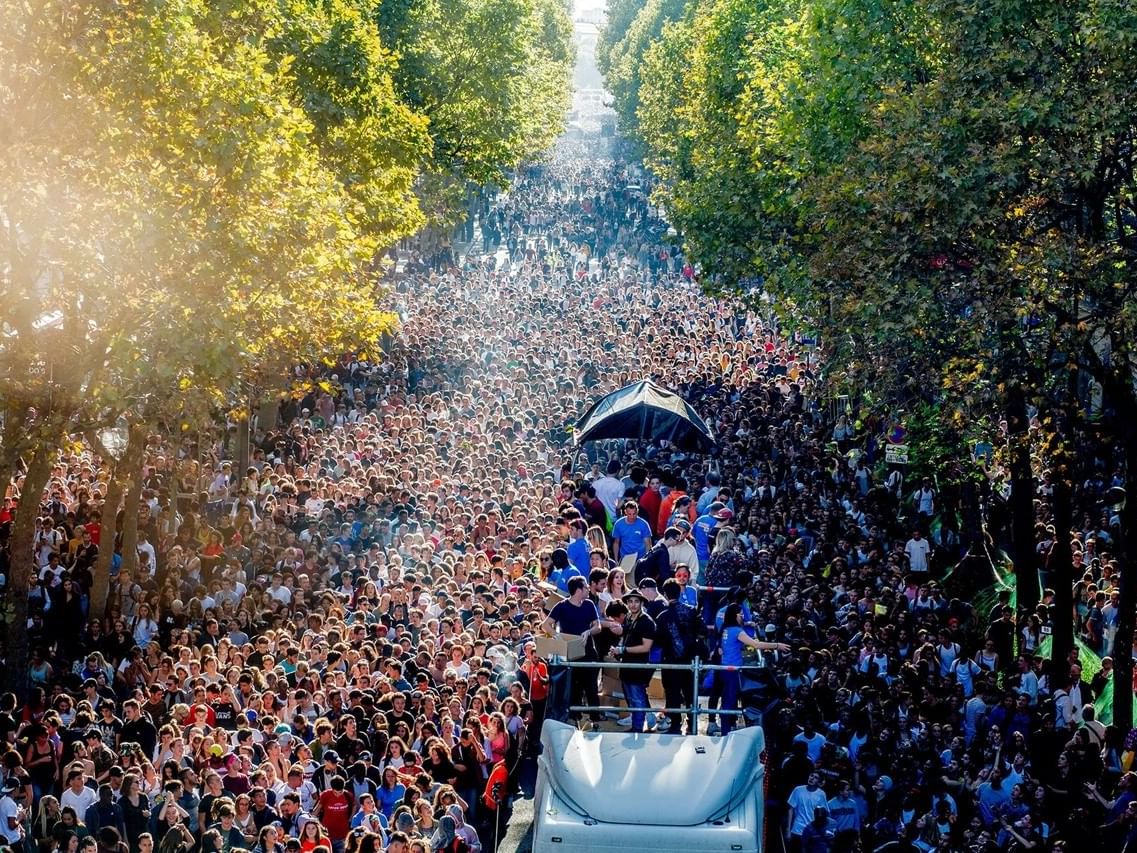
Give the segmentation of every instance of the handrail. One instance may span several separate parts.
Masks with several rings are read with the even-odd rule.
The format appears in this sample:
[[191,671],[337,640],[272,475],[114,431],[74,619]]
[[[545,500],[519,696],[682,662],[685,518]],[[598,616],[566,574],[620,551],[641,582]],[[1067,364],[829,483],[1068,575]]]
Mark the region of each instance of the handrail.
[[699,702],[702,674],[706,672],[739,672],[752,667],[743,665],[704,664],[700,658],[695,658],[690,664],[622,662],[616,661],[567,660],[555,655],[550,658],[549,663],[569,669],[580,669],[601,670],[611,667],[635,670],[690,670],[693,677],[692,706],[679,708],[646,708],[604,705],[590,706],[571,705],[568,709],[571,713],[590,712],[612,712],[627,711],[639,713],[688,714],[692,719],[692,729],[697,732],[699,715],[743,716],[746,712],[741,709],[728,710],[718,709],[701,709]]
[[[620,705],[610,706],[605,705],[591,706],[569,706],[568,711],[573,712],[618,712],[623,711],[647,713],[657,713],[694,714],[691,707],[672,708],[666,707],[661,708],[649,707],[633,707]],[[741,710],[721,710],[717,709],[712,712],[702,712],[735,716],[742,716],[745,712]]]

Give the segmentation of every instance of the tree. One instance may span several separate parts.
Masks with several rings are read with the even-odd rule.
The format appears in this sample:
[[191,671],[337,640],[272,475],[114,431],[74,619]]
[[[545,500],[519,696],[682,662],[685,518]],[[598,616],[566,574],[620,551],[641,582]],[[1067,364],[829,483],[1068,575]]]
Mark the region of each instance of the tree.
[[595,52],[597,67],[604,76],[611,72],[611,55],[615,48],[625,37],[636,16],[645,4],[645,0],[606,0],[605,21],[599,32]]
[[[1133,157],[1137,9],[1119,0],[977,4],[968,0],[814,0],[780,3],[764,25],[754,11],[720,0],[699,6],[692,21],[693,62],[683,73],[678,136],[663,155],[678,158],[665,198],[695,257],[712,270],[724,256],[730,281],[758,277],[783,310],[821,328],[829,355],[849,380],[944,403],[945,415],[960,420],[989,405],[1006,414],[1018,433],[1007,449],[1016,487],[1019,588],[1027,603],[1033,587],[1029,523],[1030,456],[1046,433],[1058,435],[1073,373],[1094,378],[1106,391],[1103,439],[1123,452],[1127,477],[1137,470],[1137,444],[1126,439],[1137,410],[1132,344],[1137,318],[1134,295],[1137,207]],[[1117,639],[1120,650],[1130,646],[1137,600],[1130,542],[1114,544],[1122,564],[1122,620]],[[734,50],[706,51],[721,73],[700,76],[699,53],[724,31],[716,22],[741,16],[752,22],[732,29]],[[1132,701],[1131,663],[1123,652],[1117,671],[1116,714],[1128,720]],[[751,192],[741,209],[723,205],[724,195],[706,190],[741,185]],[[732,67],[745,80],[741,96],[721,87]],[[742,148],[749,155],[742,179],[727,152]],[[711,122],[690,107],[704,100],[719,108]],[[674,70],[643,87],[674,85]],[[1126,500],[1120,531],[1137,516]],[[1037,411],[1038,431],[1025,427],[1030,410]]]
[[[337,159],[316,145],[317,131],[303,109],[291,63],[268,52],[260,30],[238,36],[212,18],[218,10],[196,0],[105,8],[98,4],[76,7],[45,0],[36,4],[2,3],[6,24],[0,51],[0,105],[4,106],[6,144],[0,156],[0,220],[2,228],[0,296],[8,307],[0,356],[12,381],[0,388],[6,431],[20,436],[3,457],[5,478],[13,472],[15,448],[29,465],[12,543],[11,587],[23,590],[32,571],[30,537],[43,484],[38,480],[70,435],[82,435],[129,412],[143,424],[183,394],[201,393],[219,400],[245,374],[279,375],[287,365],[373,344],[392,322],[377,306],[372,262],[381,240],[394,239],[419,221],[415,199],[405,193],[377,194],[383,178],[373,169],[371,190],[349,183],[350,157]],[[15,645],[9,657],[9,675],[19,682],[26,672],[26,650]]]
[[417,4],[386,0],[373,11],[384,42],[399,58],[394,85],[408,106],[428,118],[431,144],[417,188],[429,218],[446,222],[457,214],[468,183],[505,186],[509,172],[526,159],[546,149],[561,131],[568,103],[573,56],[572,25],[565,0],[425,0]]
[[605,53],[605,84],[613,99],[613,106],[625,135],[634,140],[638,139],[637,111],[639,107],[642,82],[641,72],[646,54],[653,43],[661,37],[665,25],[681,18],[687,5],[687,0],[646,0],[631,21],[624,35]]

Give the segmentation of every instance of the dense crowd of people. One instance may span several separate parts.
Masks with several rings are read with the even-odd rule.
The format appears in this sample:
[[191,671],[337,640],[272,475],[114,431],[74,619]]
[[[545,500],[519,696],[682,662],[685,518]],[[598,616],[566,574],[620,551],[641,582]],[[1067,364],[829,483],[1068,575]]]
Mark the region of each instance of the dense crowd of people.
[[[554,629],[586,638],[586,658],[627,664],[711,660],[740,668],[711,676],[700,699],[713,713],[694,719],[637,710],[614,723],[636,731],[719,734],[760,719],[770,747],[770,808],[796,850],[1059,850],[1097,838],[1111,850],[1137,849],[1136,733],[1096,721],[1093,702],[1105,679],[1084,680],[1077,659],[1049,662],[1038,654],[1052,611],[1019,614],[1003,600],[988,613],[945,591],[940,572],[961,556],[952,495],[882,465],[881,438],[856,429],[822,402],[812,347],[786,337],[761,313],[705,296],[633,169],[566,144],[483,210],[470,252],[447,263],[410,263],[388,297],[403,321],[382,360],[344,356],[310,392],[281,402],[276,424],[257,430],[249,467],[243,471],[218,445],[189,454],[174,436],[149,439],[136,559],[115,564],[105,619],[91,618],[90,595],[98,552],[101,513],[136,511],[104,505],[108,476],[90,452],[67,453],[53,472],[34,546],[37,570],[27,591],[32,654],[30,699],[0,698],[4,772],[0,796],[0,833],[8,846],[41,853],[250,852],[471,853],[493,847],[548,713],[552,664],[537,655],[536,638]],[[684,454],[666,442],[620,441],[572,446],[571,424],[596,397],[646,376],[679,393],[702,412],[719,443],[711,455]],[[1117,616],[1110,545],[1117,519],[1101,508],[1117,469],[1094,459],[1084,521],[1075,537],[1079,631],[1108,657]],[[651,670],[619,667],[620,692],[630,708],[647,708]],[[668,708],[693,702],[691,678],[661,673]],[[601,705],[598,677],[573,675],[574,705]],[[0,524],[32,505],[16,483],[6,499]],[[1039,560],[1053,543],[1043,479]],[[998,471],[990,472],[993,495],[1005,487]]]

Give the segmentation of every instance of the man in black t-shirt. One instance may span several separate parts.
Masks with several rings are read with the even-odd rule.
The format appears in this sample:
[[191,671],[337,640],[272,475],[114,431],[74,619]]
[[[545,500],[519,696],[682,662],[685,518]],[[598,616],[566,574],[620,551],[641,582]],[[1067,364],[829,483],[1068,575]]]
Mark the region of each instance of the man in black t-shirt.
[[[570,597],[557,603],[552,609],[542,625],[542,630],[548,633],[555,625],[562,634],[581,636],[587,640],[584,660],[598,660],[594,638],[601,630],[600,616],[595,604],[588,599],[587,579],[581,576],[570,578],[567,586]],[[572,673],[572,705],[599,706],[599,694],[597,686],[597,670],[579,669]],[[599,713],[590,713],[594,728],[600,719]]]
[[[637,589],[625,594],[620,602],[611,602],[605,612],[612,621],[620,625],[619,640],[613,654],[623,663],[647,664],[655,637],[655,623],[643,608],[645,598]],[[647,708],[650,704],[647,693],[647,686],[652,676],[652,669],[624,668],[619,671],[624,696],[629,708]],[[646,718],[646,711],[631,711],[631,731],[642,732]]]
[[414,730],[415,716],[407,710],[407,697],[405,693],[397,691],[387,697],[391,704],[391,709],[385,713],[389,731],[393,732],[396,725],[400,722],[405,723],[410,731]]
[[142,713],[140,704],[137,700],[131,699],[124,703],[123,710],[126,720],[121,731],[121,741],[138,744],[146,758],[153,756],[157,740],[157,729],[149,717]]

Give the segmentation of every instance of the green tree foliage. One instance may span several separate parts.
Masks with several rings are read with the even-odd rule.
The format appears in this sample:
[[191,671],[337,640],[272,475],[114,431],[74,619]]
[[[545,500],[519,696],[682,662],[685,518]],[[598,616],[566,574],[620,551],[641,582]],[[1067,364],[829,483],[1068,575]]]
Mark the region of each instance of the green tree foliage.
[[[646,0],[631,21],[621,39],[604,52],[603,66],[606,87],[611,94],[621,128],[631,139],[638,139],[638,125],[636,116],[640,101],[640,91],[642,83],[642,69],[646,53],[653,43],[660,38],[666,24],[681,18],[687,5],[687,0]],[[612,22],[604,32],[616,34]]]
[[599,33],[595,52],[597,65],[602,74],[606,75],[610,73],[611,65],[611,55],[614,49],[624,38],[637,14],[645,4],[645,0],[607,0],[605,22]]
[[431,146],[424,163],[426,174],[419,187],[430,216],[445,219],[456,191],[461,191],[467,183],[505,185],[510,169],[547,148],[561,131],[569,102],[574,54],[571,17],[565,0],[423,0],[417,3],[385,0],[373,11],[386,45],[397,53],[396,88],[405,102],[428,119]]
[[7,306],[0,355],[8,380],[0,385],[5,431],[0,480],[7,482],[21,456],[30,470],[13,538],[13,583],[29,569],[23,539],[37,512],[36,477],[65,443],[125,414],[133,424],[169,414],[193,394],[224,402],[233,384],[250,373],[277,374],[289,364],[372,342],[391,324],[377,307],[369,271],[377,246],[406,232],[417,219],[414,197],[392,192],[381,206],[400,213],[391,220],[372,219],[365,196],[334,166],[349,167],[320,148],[318,130],[303,109],[291,63],[265,49],[264,30],[197,0],[78,5],[42,0],[36,3],[5,2],[0,87],[5,145],[0,153],[0,217],[2,222],[0,297]]

